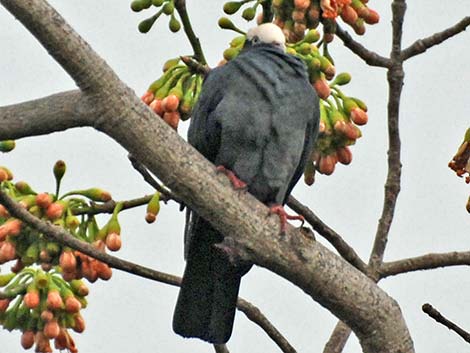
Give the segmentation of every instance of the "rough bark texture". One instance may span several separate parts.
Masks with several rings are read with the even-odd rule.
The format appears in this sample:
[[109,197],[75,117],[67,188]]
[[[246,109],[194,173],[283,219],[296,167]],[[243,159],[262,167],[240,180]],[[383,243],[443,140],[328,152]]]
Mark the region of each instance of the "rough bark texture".
[[[94,102],[98,118],[92,121],[82,116],[82,123],[74,119],[65,120],[61,128],[90,125],[112,137],[145,165],[183,200],[224,234],[238,234],[227,243],[255,263],[272,271],[292,282],[350,326],[360,340],[365,353],[413,352],[413,345],[406,325],[397,303],[368,278],[341,258],[298,230],[289,227],[285,235],[280,235],[278,217],[268,215],[268,209],[249,194],[239,195],[229,187],[229,183],[223,176],[215,174],[215,168],[191,147],[160,119],[156,119],[154,115],[135,95],[44,0],[0,0],[2,4],[20,20],[72,77],[85,95]],[[12,119],[0,116],[0,139],[19,137],[19,132],[8,135],[4,132]],[[39,129],[40,133],[45,133],[44,129]]]

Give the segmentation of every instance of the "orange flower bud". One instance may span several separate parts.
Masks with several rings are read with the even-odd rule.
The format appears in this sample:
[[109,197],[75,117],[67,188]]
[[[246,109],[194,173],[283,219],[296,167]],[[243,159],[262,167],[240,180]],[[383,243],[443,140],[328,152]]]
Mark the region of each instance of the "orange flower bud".
[[10,301],[10,299],[0,299],[0,313],[5,312],[7,309],[9,305]]
[[150,91],[148,91],[144,93],[144,94],[141,98],[141,99],[145,104],[149,105],[154,99],[154,94]]
[[46,209],[51,205],[53,201],[52,196],[46,193],[41,193],[36,195],[36,204],[40,207],[44,209]]
[[355,108],[351,110],[350,116],[352,121],[357,125],[364,125],[368,122],[368,118],[367,113],[363,110],[359,108]]
[[47,307],[52,310],[57,310],[62,308],[63,306],[63,302],[61,297],[58,291],[56,290],[51,290],[48,292],[47,299]]
[[4,182],[2,181],[8,180],[8,173],[2,168],[0,168],[0,182]]
[[41,318],[44,322],[48,322],[52,320],[54,318],[54,314],[51,311],[47,310],[43,310],[41,313]]
[[60,327],[57,321],[58,320],[51,320],[45,324],[43,331],[45,336],[50,339],[54,339],[55,338],[59,335],[60,329]]
[[67,297],[65,301],[65,310],[70,313],[76,313],[80,311],[81,307],[81,303],[72,295],[68,297]]
[[72,328],[75,332],[80,333],[82,333],[85,329],[85,322],[83,318],[80,314],[76,314],[74,317],[74,324]]
[[365,22],[369,24],[375,24],[379,22],[380,18],[379,14],[376,11],[369,8],[367,16],[364,17]]
[[37,290],[32,290],[27,292],[23,299],[25,306],[31,309],[36,309],[34,308],[38,307],[40,300],[39,294]]
[[315,89],[318,95],[321,99],[327,99],[330,94],[330,88],[326,80],[324,79],[317,79],[313,84],[313,86]]
[[77,264],[76,258],[72,251],[64,251],[60,256],[59,260],[59,264],[65,273],[66,272],[74,272],[76,268]]
[[294,0],[294,5],[296,9],[303,10],[305,11],[310,6],[311,2],[310,0]]
[[149,106],[157,115],[162,116],[164,112],[163,106],[162,104],[162,100],[158,99],[154,99],[150,104]]
[[103,280],[109,280],[112,276],[112,271],[110,267],[106,264],[102,262],[98,261],[97,261],[93,263],[93,265],[98,275],[98,277],[102,279]]
[[341,18],[342,18],[344,22],[351,25],[355,23],[358,18],[358,14],[357,13],[351,6],[344,6],[341,13]]
[[163,118],[165,122],[169,125],[175,130],[177,130],[179,123],[180,118],[180,114],[176,111],[172,111],[174,112],[165,112]]
[[44,335],[43,331],[38,331],[36,334],[35,338],[36,342],[36,352],[47,353],[52,353],[52,348],[51,350],[49,339]]
[[179,99],[176,95],[172,94],[163,99],[162,103],[162,107],[165,112],[173,112],[177,110],[178,108],[179,103]]
[[121,247],[122,243],[120,235],[116,233],[111,233],[107,235],[106,240],[106,245],[110,251],[118,251]]
[[343,164],[346,165],[350,164],[352,160],[352,153],[348,146],[344,146],[346,147],[341,147],[337,149],[336,153],[338,158],[338,161]]
[[0,218],[7,218],[9,217],[9,213],[6,208],[2,205],[0,203]]
[[336,156],[332,154],[324,156],[320,157],[319,165],[318,169],[320,173],[327,175],[331,175],[334,172],[335,168],[336,160]]
[[150,224],[151,223],[155,222],[156,218],[156,215],[152,213],[147,213],[145,218],[146,222]]
[[59,218],[63,215],[64,210],[64,206],[63,204],[58,202],[55,202],[50,205],[49,206],[46,211],[46,216],[51,220],[55,220]]
[[16,258],[16,248],[14,244],[7,241],[5,241],[0,247],[0,258],[1,258],[6,262],[13,260]]

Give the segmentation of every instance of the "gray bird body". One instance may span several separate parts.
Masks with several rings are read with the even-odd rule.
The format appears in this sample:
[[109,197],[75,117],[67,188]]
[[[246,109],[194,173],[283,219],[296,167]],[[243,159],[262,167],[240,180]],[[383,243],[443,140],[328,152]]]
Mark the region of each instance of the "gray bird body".
[[[213,69],[205,80],[199,100],[194,108],[187,140],[208,159],[216,165],[221,165],[234,172],[239,179],[247,183],[248,191],[265,204],[284,204],[292,189],[302,174],[318,130],[319,116],[319,100],[308,80],[306,69],[302,61],[270,45],[260,44],[243,50],[238,57],[219,68]],[[186,227],[185,242],[187,263],[173,321],[174,331],[185,337],[197,337],[213,343],[225,343],[231,334],[241,276],[247,272],[252,265],[230,261],[227,255],[212,245],[223,240],[223,236],[208,223],[193,212]]]

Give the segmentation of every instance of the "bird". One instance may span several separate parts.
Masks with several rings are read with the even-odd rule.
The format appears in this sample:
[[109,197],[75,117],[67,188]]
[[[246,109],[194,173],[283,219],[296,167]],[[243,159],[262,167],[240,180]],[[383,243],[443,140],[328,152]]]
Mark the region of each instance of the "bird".
[[[188,132],[188,142],[231,179],[233,187],[246,190],[270,207],[270,212],[279,214],[282,232],[288,219],[297,219],[302,217],[287,215],[283,208],[293,188],[301,176],[317,136],[320,117],[318,96],[309,81],[306,65],[298,58],[286,53],[286,41],[282,30],[273,23],[265,23],[249,30],[243,48],[238,56],[224,65],[211,70],[204,81],[198,101],[194,107]],[[242,260],[236,261],[215,245],[223,241],[224,236],[195,212],[189,211],[185,231],[185,249],[186,265],[173,317],[173,331],[184,337],[195,337],[214,344],[222,344],[228,341],[232,333],[238,295],[242,276],[248,272],[252,264]]]

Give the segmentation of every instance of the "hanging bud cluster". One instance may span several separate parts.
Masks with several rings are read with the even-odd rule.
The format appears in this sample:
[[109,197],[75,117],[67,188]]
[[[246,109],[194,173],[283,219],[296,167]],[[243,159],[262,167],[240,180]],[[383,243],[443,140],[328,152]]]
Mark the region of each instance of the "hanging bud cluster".
[[181,25],[180,21],[176,18],[174,0],[134,0],[131,4],[131,9],[135,12],[139,12],[143,10],[148,9],[152,7],[159,9],[155,14],[148,18],[140,22],[138,28],[141,33],[147,33],[152,27],[158,18],[163,14],[169,17],[169,21],[168,25],[170,30],[175,33],[181,29]]
[[180,62],[180,58],[167,60],[163,67],[163,75],[149,86],[148,90],[142,97],[143,102],[148,105],[159,116],[176,131],[180,120],[187,120],[190,116],[193,107],[199,96],[203,80],[203,76],[198,73],[193,73],[187,65]]
[[21,344],[24,349],[29,349],[35,345],[35,352],[48,353],[52,352],[52,345],[59,350],[67,350],[73,353],[79,352],[68,330],[71,329],[79,334],[85,330],[85,321],[79,312],[87,306],[86,297],[89,291],[87,286],[80,280],[64,281],[56,271],[45,272],[39,269],[28,268],[17,274],[13,273],[0,275],[0,287],[5,298],[0,300],[0,324],[9,331],[18,330],[22,331]]
[[[468,185],[470,182],[470,128],[465,132],[464,140],[460,146],[457,152],[449,163],[448,166],[455,172],[458,177],[465,177],[465,181]],[[470,197],[467,202],[466,209],[470,214]]]
[[[84,321],[79,311],[87,305],[84,298],[88,293],[88,289],[82,281],[83,277],[92,283],[98,279],[109,280],[113,274],[111,268],[106,264],[56,242],[48,237],[11,216],[6,208],[0,204],[0,265],[15,261],[9,273],[0,275],[0,324],[9,330],[18,329],[23,331],[21,342],[26,349],[36,345],[36,352],[51,352],[51,339],[56,348],[62,350],[67,349],[71,352],[77,352],[74,342],[66,329],[71,328],[77,332],[84,331]],[[113,200],[108,192],[98,188],[71,191],[60,196],[60,185],[67,168],[63,161],[58,161],[54,166],[53,171],[56,182],[56,193],[37,193],[28,183],[21,181],[15,183],[11,171],[5,167],[0,167],[0,189],[35,216],[62,228],[75,237],[90,244],[100,251],[118,251],[121,247],[121,232],[118,216],[123,207],[123,203],[117,203],[109,220],[104,226],[99,227],[91,210],[98,205]],[[156,215],[158,206],[153,205],[151,211]]]

